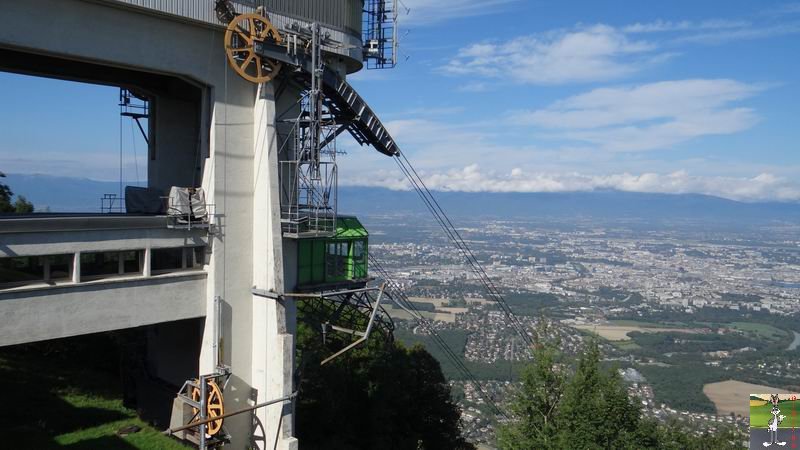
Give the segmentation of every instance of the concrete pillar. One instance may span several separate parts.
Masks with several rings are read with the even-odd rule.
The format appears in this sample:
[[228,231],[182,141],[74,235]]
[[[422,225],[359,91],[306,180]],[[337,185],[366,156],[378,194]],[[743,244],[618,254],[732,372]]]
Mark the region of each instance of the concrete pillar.
[[145,248],[143,256],[143,266],[142,275],[145,277],[151,277],[151,265],[152,251],[149,246]]
[[80,277],[81,269],[80,258],[81,260],[81,253],[76,251],[73,255],[72,270],[72,283],[80,283],[81,279]]
[[[278,172],[278,153],[279,145],[276,130],[276,102],[273,83],[259,85],[254,111],[253,241],[253,284],[257,289],[270,291],[280,294],[284,293],[282,237],[280,219],[280,198]],[[257,402],[263,402],[291,394],[294,388],[293,383],[294,351],[294,323],[287,323],[287,316],[294,320],[293,303],[289,300],[277,300],[253,295],[252,336],[252,386],[257,393]],[[292,402],[269,406],[257,411],[257,417],[263,426],[265,439],[263,449],[296,449],[299,443],[293,436]]]

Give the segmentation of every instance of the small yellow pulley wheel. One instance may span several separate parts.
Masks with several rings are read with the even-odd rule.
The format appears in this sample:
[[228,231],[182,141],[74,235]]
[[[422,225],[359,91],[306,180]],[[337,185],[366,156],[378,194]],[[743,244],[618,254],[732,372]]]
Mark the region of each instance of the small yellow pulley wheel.
[[[218,385],[212,380],[207,380],[207,391],[206,414],[208,419],[224,415],[224,409],[222,392]],[[209,422],[206,427],[206,434],[208,438],[215,435],[222,429],[223,419],[220,419]],[[200,388],[193,387],[191,394],[193,400],[199,402],[201,398]],[[198,411],[193,407],[193,412],[196,416]],[[195,381],[199,384],[199,379]]]
[[278,31],[267,18],[257,13],[241,14],[230,22],[225,33],[225,49],[228,60],[233,69],[242,77],[254,83],[264,83],[273,79],[281,69],[282,63],[267,58],[263,58],[255,52],[255,43],[268,42],[280,45],[284,41]]

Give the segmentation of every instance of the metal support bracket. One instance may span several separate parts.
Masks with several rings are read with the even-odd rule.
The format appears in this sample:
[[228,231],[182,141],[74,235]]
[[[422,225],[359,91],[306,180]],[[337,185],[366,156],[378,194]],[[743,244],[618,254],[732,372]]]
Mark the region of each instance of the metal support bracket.
[[[378,294],[372,310],[368,324],[363,336],[337,352],[322,361],[319,365],[325,365],[339,356],[354,348],[367,340],[373,327],[377,313],[379,310],[381,299],[384,293],[385,283],[381,283]],[[351,332],[355,330],[347,330]]]

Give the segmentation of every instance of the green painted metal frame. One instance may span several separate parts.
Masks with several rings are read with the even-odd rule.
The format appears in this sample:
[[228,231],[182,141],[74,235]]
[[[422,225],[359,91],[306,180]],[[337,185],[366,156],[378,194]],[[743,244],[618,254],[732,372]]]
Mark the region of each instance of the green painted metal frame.
[[339,216],[336,223],[336,233],[333,237],[325,238],[308,238],[300,239],[298,243],[298,287],[313,285],[337,284],[350,281],[362,281],[367,279],[368,275],[367,265],[368,257],[368,232],[357,218],[349,216]]

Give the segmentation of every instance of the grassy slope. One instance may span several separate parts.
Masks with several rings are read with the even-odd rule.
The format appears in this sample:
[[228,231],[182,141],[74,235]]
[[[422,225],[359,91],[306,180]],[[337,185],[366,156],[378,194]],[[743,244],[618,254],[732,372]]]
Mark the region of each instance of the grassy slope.
[[[119,394],[118,382],[111,376],[105,373],[86,369],[77,364],[58,363],[44,355],[26,355],[10,354],[0,352],[0,378],[3,382],[5,408],[0,409],[0,430],[3,436],[3,448],[16,449],[68,449],[72,450],[113,449],[179,450],[188,448],[173,439],[163,435],[137,418],[135,412],[123,407]],[[129,425],[140,426],[142,430],[124,437],[116,436],[116,430]]]
[[751,333],[761,338],[771,341],[778,341],[788,339],[789,333],[783,330],[770,325],[764,324],[745,322],[733,322],[728,324],[730,327],[747,333]]

